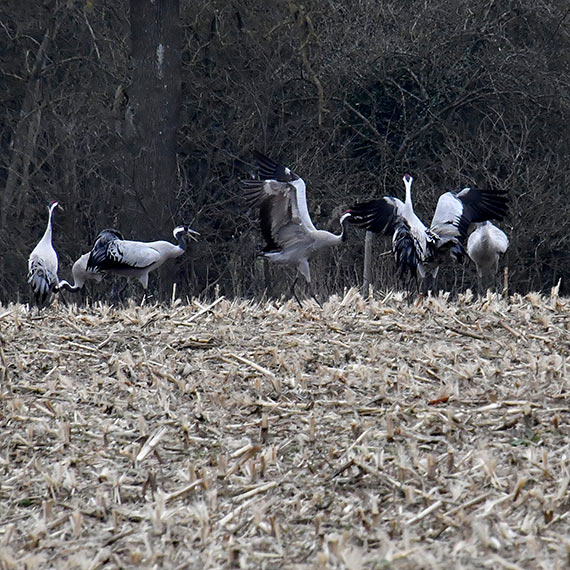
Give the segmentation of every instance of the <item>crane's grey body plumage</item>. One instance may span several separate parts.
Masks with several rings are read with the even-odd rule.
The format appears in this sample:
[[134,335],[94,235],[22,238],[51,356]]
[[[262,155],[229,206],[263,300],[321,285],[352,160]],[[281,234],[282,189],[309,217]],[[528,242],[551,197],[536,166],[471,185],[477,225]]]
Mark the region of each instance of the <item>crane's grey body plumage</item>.
[[274,263],[294,266],[298,273],[304,277],[307,283],[311,283],[309,259],[316,252],[340,244],[345,238],[344,222],[350,215],[346,214],[340,218],[341,231],[338,235],[315,227],[312,221],[307,207],[305,182],[288,168],[255,151],[255,157],[258,164],[260,179],[252,180],[242,180],[245,199],[250,207],[258,207],[262,234],[266,243],[260,255]]
[[490,222],[485,222],[477,225],[477,227],[469,236],[467,243],[467,252],[471,260],[475,263],[479,279],[491,279],[495,277],[497,273],[499,261],[502,255],[507,251],[509,243],[507,235],[500,229]]
[[58,284],[58,257],[52,243],[52,219],[54,210],[58,206],[58,202],[53,202],[49,207],[49,213],[47,227],[42,237],[31,253],[28,260],[28,276],[27,280],[31,288],[33,302],[40,308],[50,303]]
[[179,243],[177,244],[162,240],[151,242],[145,242],[129,240],[124,240],[122,235],[117,230],[111,229],[103,230],[97,238],[88,258],[86,269],[93,272],[114,274],[129,278],[134,278],[138,280],[146,291],[147,290],[149,273],[163,265],[166,261],[180,256],[186,251],[189,238],[195,240],[198,232],[184,226],[177,226],[172,233]]

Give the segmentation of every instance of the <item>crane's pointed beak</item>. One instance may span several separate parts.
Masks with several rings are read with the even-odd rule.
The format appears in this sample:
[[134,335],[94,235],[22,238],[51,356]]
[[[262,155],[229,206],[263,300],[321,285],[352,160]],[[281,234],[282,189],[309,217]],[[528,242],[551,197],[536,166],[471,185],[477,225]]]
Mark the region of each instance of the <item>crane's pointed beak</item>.
[[188,227],[187,232],[188,237],[189,237],[195,241],[198,241],[198,238],[195,236],[200,236],[199,232],[196,231]]

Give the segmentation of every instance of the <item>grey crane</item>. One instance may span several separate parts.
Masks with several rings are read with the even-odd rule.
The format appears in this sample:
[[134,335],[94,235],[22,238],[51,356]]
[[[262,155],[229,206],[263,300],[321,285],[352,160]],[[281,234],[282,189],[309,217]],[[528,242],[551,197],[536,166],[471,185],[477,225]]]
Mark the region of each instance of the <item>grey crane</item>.
[[189,238],[196,241],[199,233],[185,226],[177,226],[173,231],[174,238],[178,241],[178,245],[163,240],[151,242],[125,240],[119,231],[112,229],[107,229],[100,232],[90,253],[87,261],[86,270],[96,273],[110,273],[129,278],[135,278],[140,282],[145,290],[147,289],[149,273],[164,264],[167,260],[178,257],[186,251]]
[[87,265],[91,252],[87,252],[78,258],[74,263],[72,267],[73,285],[65,280],[59,281],[57,288],[58,291],[67,290],[65,291],[75,292],[80,290],[88,280],[93,280],[99,283],[104,278],[104,274],[95,268],[88,268]]
[[404,202],[394,197],[387,197],[358,204],[348,210],[352,215],[349,221],[373,232],[392,236],[392,247],[398,269],[398,275],[408,286],[415,282],[422,292],[427,292],[427,286],[434,283],[439,267],[439,256],[447,250],[455,261],[463,259],[468,229],[471,224],[493,219],[502,219],[506,213],[508,199],[505,192],[474,188],[465,188],[459,191],[449,191],[440,196],[429,228],[424,225],[414,212],[411,191],[413,178],[407,173],[403,178],[406,193]]
[[309,258],[317,251],[341,244],[346,239],[345,222],[350,216],[349,212],[340,217],[341,233],[337,235],[327,231],[316,229],[309,214],[306,197],[306,185],[303,179],[288,168],[259,152],[254,150],[254,156],[259,168],[260,179],[245,179],[241,181],[246,202],[251,207],[258,207],[262,234],[266,243],[260,255],[274,263],[293,266],[298,270],[291,290],[300,305],[300,301],[295,293],[295,285],[299,275],[302,275],[310,287],[311,281]]
[[58,283],[58,256],[52,244],[52,219],[54,210],[59,206],[58,201],[52,201],[48,208],[49,212],[47,226],[42,237],[31,253],[28,260],[28,274],[27,281],[31,287],[33,302],[40,308],[48,304],[51,300]]
[[506,252],[509,245],[509,240],[506,234],[500,229],[489,221],[478,223],[476,228],[469,236],[467,242],[467,252],[470,259],[475,263],[477,271],[480,289],[484,281],[489,282],[495,278],[497,273],[500,257]]

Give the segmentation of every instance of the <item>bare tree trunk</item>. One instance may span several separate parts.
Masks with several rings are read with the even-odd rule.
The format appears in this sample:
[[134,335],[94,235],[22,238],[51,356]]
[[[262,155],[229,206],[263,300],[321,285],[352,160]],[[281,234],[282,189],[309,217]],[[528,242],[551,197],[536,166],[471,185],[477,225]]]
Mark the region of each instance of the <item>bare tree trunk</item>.
[[[128,90],[127,121],[128,145],[131,152],[132,177],[131,200],[126,205],[130,215],[122,221],[122,226],[137,239],[167,239],[173,228],[182,220],[175,220],[177,187],[177,130],[179,126],[181,103],[181,32],[179,8],[179,0],[130,0],[131,52],[133,69],[131,86]],[[153,285],[151,290],[155,290],[163,297],[170,293],[175,276],[176,262],[165,264],[154,279],[163,284],[158,289]]]
[[133,167],[133,188],[138,208],[144,211],[144,219],[135,215],[132,223],[151,228],[153,233],[172,229],[172,218],[175,211],[175,201],[177,181],[176,135],[179,124],[181,96],[181,59],[180,55],[181,39],[179,8],[179,0],[130,0],[131,43],[133,72],[132,86],[129,92],[129,103],[133,129],[131,144]]
[[60,22],[59,17],[62,12],[55,12],[49,23],[35,58],[34,64],[29,75],[27,87],[18,123],[12,141],[12,154],[5,189],[2,195],[0,211],[0,233],[6,228],[7,219],[15,198],[17,197],[20,204],[25,202],[29,189],[29,176],[41,120],[41,71]]
[[371,273],[372,255],[372,250],[373,232],[366,231],[365,237],[364,260],[363,280],[362,291],[362,295],[366,298],[368,298],[370,294],[370,288],[372,277]]

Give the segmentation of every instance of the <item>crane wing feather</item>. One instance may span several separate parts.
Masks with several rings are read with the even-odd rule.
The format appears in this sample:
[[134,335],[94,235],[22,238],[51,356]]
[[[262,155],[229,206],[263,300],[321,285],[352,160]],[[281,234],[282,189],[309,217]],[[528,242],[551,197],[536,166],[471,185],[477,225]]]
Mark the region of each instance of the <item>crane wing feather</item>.
[[507,213],[508,205],[508,198],[505,191],[496,191],[474,188],[466,188],[458,192],[446,192],[440,196],[432,221],[430,229],[441,238],[450,237],[458,238],[463,243],[466,239],[468,230],[471,224],[493,219],[502,220]]
[[296,174],[287,167],[280,163],[268,157],[262,153],[254,149],[253,154],[258,166],[259,177],[263,180],[276,180],[282,182],[290,182],[299,178]]
[[143,242],[125,241],[118,240],[109,244],[107,255],[107,261],[105,266],[100,269],[140,268],[140,269],[149,267],[160,259],[160,252],[155,248],[145,245]]
[[348,221],[375,233],[380,233],[386,235],[392,235],[396,229],[397,222],[402,216],[404,205],[398,198],[390,197],[383,197],[383,198],[357,204],[348,210],[351,215],[348,219]]
[[29,269],[27,281],[31,288],[35,299],[38,304],[43,305],[48,299],[52,291],[56,288],[58,281],[57,275],[51,268],[46,265],[42,259],[38,258],[32,258],[29,262]]
[[99,235],[90,253],[87,263],[87,270],[94,271],[111,271],[125,269],[143,269],[148,267],[160,259],[160,252],[156,249],[143,242],[139,242],[119,239],[115,238],[113,233],[106,231],[102,231]]
[[[274,180],[243,180],[242,185],[245,191],[244,196],[250,206],[259,206],[262,233],[266,243],[264,252],[275,251],[283,248],[293,240],[298,240],[307,234],[307,224],[299,207],[297,198],[299,186],[305,184],[300,178],[293,183],[281,182]],[[312,222],[310,227],[314,229]]]

